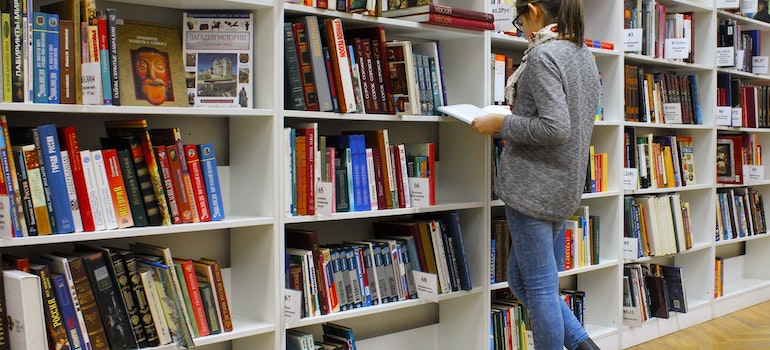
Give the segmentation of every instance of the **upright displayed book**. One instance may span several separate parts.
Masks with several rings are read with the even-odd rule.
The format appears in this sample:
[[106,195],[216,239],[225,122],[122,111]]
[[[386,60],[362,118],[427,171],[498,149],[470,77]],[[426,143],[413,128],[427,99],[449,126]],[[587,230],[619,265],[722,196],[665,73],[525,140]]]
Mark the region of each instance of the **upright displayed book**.
[[253,38],[253,15],[249,12],[210,12],[202,13],[184,12],[183,17],[183,43],[185,76],[188,98],[191,106],[200,107],[232,107],[253,108],[253,103]]
[[12,349],[47,349],[47,338],[44,317],[40,278],[36,275],[26,272],[15,270],[4,270],[3,275],[3,282],[7,305],[8,324],[10,344]]
[[121,69],[119,77],[120,85],[121,104],[129,106],[189,106],[185,85],[184,67],[181,44],[176,26],[158,23],[125,20],[123,24],[118,26],[117,34],[118,40],[118,61]]

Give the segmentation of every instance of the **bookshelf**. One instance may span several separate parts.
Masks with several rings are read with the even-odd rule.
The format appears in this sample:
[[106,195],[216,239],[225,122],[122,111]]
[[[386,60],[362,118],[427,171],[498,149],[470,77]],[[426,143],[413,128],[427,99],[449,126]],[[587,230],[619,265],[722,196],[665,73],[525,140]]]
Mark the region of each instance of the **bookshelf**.
[[[184,9],[242,9],[254,13],[254,109],[204,109],[21,104],[0,104],[11,126],[30,126],[48,123],[76,125],[82,148],[96,148],[106,120],[146,118],[151,128],[180,127],[185,143],[213,142],[216,148],[227,213],[225,221],[207,223],[125,229],[87,233],[0,240],[0,252],[23,255],[68,248],[75,242],[123,246],[136,241],[168,246],[175,255],[216,257],[223,265],[236,328],[231,332],[195,339],[200,349],[285,349],[285,330],[296,329],[321,334],[321,323],[334,322],[353,327],[361,349],[386,349],[397,341],[401,349],[489,349],[490,303],[494,291],[507,288],[507,283],[489,283],[491,217],[503,214],[503,203],[490,199],[491,178],[490,139],[475,133],[465,125],[441,116],[323,113],[283,109],[283,21],[300,16],[340,17],[346,29],[384,25],[389,40],[440,40],[450,103],[488,104],[492,100],[490,63],[493,52],[520,57],[527,42],[494,32],[481,32],[338,12],[267,0],[172,0],[161,2],[147,0],[97,1],[97,8],[115,7],[120,17],[180,24]],[[762,145],[770,144],[767,130],[715,126],[717,73],[728,73],[761,83],[770,83],[770,76],[715,67],[715,34],[720,19],[732,18],[750,28],[770,33],[770,25],[714,8],[712,1],[664,1],[670,10],[694,12],[695,63],[682,63],[622,52],[623,1],[586,0],[586,37],[615,43],[615,50],[592,49],[603,78],[604,120],[596,122],[591,144],[609,157],[608,191],[583,195],[582,204],[601,217],[600,263],[559,273],[562,287],[586,291],[586,329],[602,349],[620,349],[694,325],[770,298],[770,271],[760,269],[770,248],[766,235],[723,241],[714,241],[715,199],[717,189],[731,186],[716,183],[715,168],[716,136],[722,133],[756,133]],[[460,212],[473,289],[441,295],[438,303],[415,299],[287,322],[283,314],[284,280],[284,231],[288,228],[316,230],[324,243],[369,237],[371,221],[455,210]],[[435,142],[438,148],[437,205],[428,207],[344,213],[327,216],[284,216],[282,128],[304,122],[318,122],[320,134],[333,134],[348,130],[389,129],[392,142]],[[689,309],[687,314],[671,313],[670,319],[651,319],[639,327],[624,326],[622,312],[623,240],[623,196],[675,192],[690,203],[693,221],[693,248],[678,254],[637,260],[683,267]],[[623,64],[640,65],[655,71],[673,71],[697,75],[703,121],[701,125],[650,124],[624,121]],[[628,126],[640,133],[687,135],[693,137],[698,185],[669,189],[623,190],[623,131]],[[724,296],[714,299],[714,258],[724,256],[726,272]],[[440,1],[445,4],[489,12],[489,0]],[[770,180],[751,185],[765,196],[770,195]],[[55,1],[41,0],[35,6]],[[761,45],[766,54],[770,46]]]

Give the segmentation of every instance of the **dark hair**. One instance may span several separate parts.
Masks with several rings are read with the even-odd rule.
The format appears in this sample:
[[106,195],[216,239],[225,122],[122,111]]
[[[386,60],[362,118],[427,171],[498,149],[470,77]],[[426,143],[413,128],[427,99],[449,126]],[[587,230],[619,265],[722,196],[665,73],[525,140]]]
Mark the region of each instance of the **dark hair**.
[[558,25],[560,35],[565,39],[572,41],[579,46],[583,46],[584,36],[584,11],[583,0],[517,0],[515,5],[517,10],[530,4],[539,4],[541,9]]

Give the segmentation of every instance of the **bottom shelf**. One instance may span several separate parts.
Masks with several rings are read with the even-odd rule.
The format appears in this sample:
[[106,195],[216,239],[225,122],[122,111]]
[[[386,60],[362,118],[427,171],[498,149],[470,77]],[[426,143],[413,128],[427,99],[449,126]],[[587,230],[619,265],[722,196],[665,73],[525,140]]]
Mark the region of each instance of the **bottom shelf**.
[[710,320],[712,311],[710,306],[707,302],[706,304],[701,304],[697,307],[690,307],[687,313],[681,313],[669,312],[669,319],[659,318],[652,318],[645,322],[639,327],[624,326],[622,332],[622,342],[621,347],[625,348],[637,345],[651,340]]
[[725,285],[723,296],[714,300],[713,316],[716,317],[722,316],[770,299],[770,281],[757,279],[742,279],[733,281]]
[[[275,325],[262,322],[258,322],[238,315],[232,315],[233,321],[233,331],[229,332],[223,332],[219,334],[211,335],[203,337],[194,338],[194,342],[195,346],[201,346],[225,342],[236,339],[244,338],[250,336],[268,333],[276,331]],[[162,350],[166,350],[164,347]]]
[[356,340],[357,348],[369,350],[389,350],[394,349],[394,344],[398,344],[397,348],[400,350],[439,350],[439,325],[435,324],[426,326],[366,339]]

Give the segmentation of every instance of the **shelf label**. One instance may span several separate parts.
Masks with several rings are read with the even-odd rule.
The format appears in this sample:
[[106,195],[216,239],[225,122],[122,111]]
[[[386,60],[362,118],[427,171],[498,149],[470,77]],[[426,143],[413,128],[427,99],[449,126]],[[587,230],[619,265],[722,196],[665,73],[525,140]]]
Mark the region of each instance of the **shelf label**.
[[715,125],[720,126],[731,126],[732,114],[732,108],[729,106],[717,106],[716,108]]
[[634,168],[624,168],[623,177],[623,189],[632,191],[638,189],[638,169]]
[[316,187],[316,211],[318,215],[326,215],[330,216],[333,212],[333,203],[334,199],[333,184],[329,182],[317,182]]
[[639,247],[638,238],[628,237],[623,237],[623,259],[627,261],[633,261],[639,259]]
[[717,0],[716,5],[717,9],[734,9],[739,8],[740,4],[740,0]]
[[742,108],[738,107],[739,108],[732,108],[731,113],[731,126],[736,127],[742,127]]
[[423,207],[430,206],[430,190],[429,179],[425,178],[409,177],[408,180],[409,187],[409,191],[411,202],[412,207]]
[[679,103],[663,103],[664,121],[668,124],[682,124],[683,122],[681,104]]
[[514,27],[512,23],[516,15],[516,11],[514,7],[514,2],[499,4],[495,4],[491,5],[491,12],[494,16],[495,31],[503,31],[512,30]]
[[731,67],[735,65],[735,54],[734,47],[716,47],[716,63],[717,67]]
[[418,271],[413,271],[413,276],[416,284],[417,290],[418,298],[426,300],[436,302],[437,304],[438,300],[437,275]]
[[669,59],[681,59],[688,58],[690,49],[690,42],[689,38],[670,38],[665,40],[664,58]]
[[758,10],[758,1],[756,0],[741,0],[740,3],[740,11],[745,14],[748,13],[756,13]]
[[642,47],[643,29],[638,28],[636,29],[624,29],[623,46],[624,52],[641,51]]
[[286,318],[287,323],[295,322],[299,322],[301,318],[302,300],[302,296],[301,291],[298,291],[290,289],[285,289],[284,302],[284,314]]
[[759,183],[764,181],[764,170],[763,166],[759,165],[743,165],[743,170],[744,180],[745,184],[750,185]]
[[768,56],[753,56],[752,59],[752,73],[759,74],[767,74],[768,72]]
[[736,50],[735,61],[735,63],[736,69],[740,70],[744,70],[744,63],[743,63],[745,59],[745,51],[743,50]]

